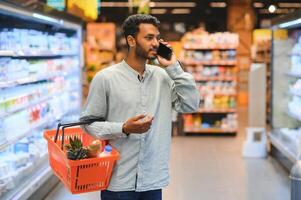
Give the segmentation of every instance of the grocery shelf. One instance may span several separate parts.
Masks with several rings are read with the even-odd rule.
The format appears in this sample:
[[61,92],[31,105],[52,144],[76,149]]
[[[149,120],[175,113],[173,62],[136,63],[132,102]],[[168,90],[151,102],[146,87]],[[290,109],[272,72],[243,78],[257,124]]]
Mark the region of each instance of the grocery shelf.
[[[8,131],[7,135],[2,135],[3,140],[0,141],[0,151],[4,156],[9,156],[7,150],[11,148],[23,138],[32,136],[36,133],[40,133],[47,128],[57,128],[54,127],[58,120],[65,121],[77,119],[80,112],[80,106],[82,102],[81,75],[82,77],[83,58],[81,54],[83,35],[82,28],[84,21],[71,15],[64,13],[55,13],[46,11],[41,7],[29,8],[25,8],[8,1],[1,1],[0,6],[0,14],[1,20],[13,18],[14,24],[5,23],[2,28],[1,33],[3,35],[2,40],[10,39],[9,44],[4,43],[3,48],[0,48],[0,60],[8,61],[8,65],[4,65],[5,77],[0,77],[0,91],[4,91],[7,99],[13,98],[21,102],[14,104],[4,111],[0,113],[0,120],[4,119],[8,116],[21,110],[29,112],[27,108],[45,102],[49,102],[51,110],[45,115],[43,110],[37,109],[33,114],[35,119],[38,114],[44,116],[37,119],[22,129],[14,126],[18,126],[18,119],[10,121],[5,121],[5,127],[10,126],[16,129],[15,135]],[[1,180],[7,182],[8,191],[3,191],[6,184],[0,183],[0,200],[34,199],[38,199],[48,193],[54,185],[49,182],[55,182],[48,161],[47,146],[43,151],[38,154],[32,162],[24,163],[18,162],[18,166],[17,170],[6,169],[9,173],[1,175]],[[60,79],[56,83],[65,85],[63,94],[57,89],[61,85],[51,84],[46,84],[48,89],[55,92],[49,93],[44,93],[44,84],[35,84],[41,81],[46,82],[52,82],[56,78]],[[27,96],[32,88],[40,92],[40,95],[34,95]],[[39,145],[43,144],[40,137],[31,137]],[[55,99],[54,95],[58,97],[58,95],[62,96],[58,101],[51,101],[51,98]],[[59,100],[63,100],[67,106],[61,108]],[[16,98],[20,91],[25,99]],[[68,90],[73,91],[76,89],[76,94],[70,94]],[[30,38],[37,38],[36,42]],[[21,65],[25,66],[20,70]],[[16,70],[21,73],[14,73]],[[34,25],[34,31],[31,30]],[[14,91],[20,87],[20,90]],[[40,44],[39,41],[44,42]]]
[[43,102],[51,99],[52,97],[53,99],[53,96],[49,96],[41,99],[39,99],[33,102],[28,103],[22,106],[15,109],[13,109],[10,111],[6,112],[2,114],[0,114],[0,119],[3,118],[4,118],[14,113],[30,107],[34,106]]
[[229,133],[236,133],[237,131],[237,129],[230,129],[214,128],[190,128],[184,127],[184,132],[187,133],[222,133],[220,134]]
[[262,59],[254,59],[254,62],[257,63],[265,63],[269,64],[271,61],[270,60]]
[[288,115],[289,116],[292,118],[301,122],[301,116],[299,116],[296,114],[288,110],[286,112]]
[[48,101],[57,96],[59,96],[64,93],[68,93],[76,90],[69,90],[67,91],[61,91],[63,92],[53,94],[50,96],[45,97],[26,104],[17,108],[11,110],[7,112],[5,112],[1,114],[0,115],[0,119],[3,118],[4,118],[16,112],[20,111],[24,109],[29,108],[44,102],[47,101]]
[[6,57],[10,57],[14,55],[14,51],[6,50],[0,50],[0,57],[4,57],[2,56]]
[[60,76],[62,76],[69,73],[67,72],[53,72],[55,73],[50,73],[42,75],[38,75],[40,76],[35,75],[29,76],[25,78],[21,78],[17,80],[9,81],[0,81],[0,89],[3,88],[13,87],[17,85],[31,83],[37,82],[54,78]]
[[237,61],[235,60],[218,60],[202,61],[182,60],[181,62],[185,65],[216,65],[233,66],[237,64]]
[[184,44],[183,47],[184,49],[189,50],[233,50],[237,49],[237,46],[235,45],[213,45],[207,46],[195,44]]
[[55,52],[57,53],[49,52],[36,52],[34,53],[30,52],[26,52],[26,53],[21,51],[17,52],[8,50],[0,50],[0,57],[5,57],[22,58],[47,58],[64,57],[77,56],[77,54],[73,53],[65,53]]
[[301,74],[291,73],[293,72],[287,72],[286,75],[287,75],[294,78],[301,78]]
[[210,94],[214,95],[215,96],[237,96],[237,93],[227,93],[223,92],[225,93],[217,92],[216,93],[214,92],[212,93],[201,93],[201,95],[205,95],[203,96]]
[[196,112],[199,113],[236,113],[237,111],[237,109],[234,109],[228,108],[229,109],[215,108],[210,109],[206,108],[201,108]]
[[260,52],[261,53],[265,52],[264,53],[268,51],[269,52],[271,50],[269,46],[268,47],[264,47],[258,48],[257,46],[256,51],[258,54]]
[[53,120],[51,121],[48,120],[53,119],[49,116],[43,119],[38,122],[37,122],[31,126],[29,131],[24,133],[24,134],[18,136],[9,140],[10,141],[7,141],[3,144],[0,145],[0,151],[6,148],[10,145],[13,144],[18,141],[25,137],[30,135],[33,131],[33,130],[38,129],[46,128],[48,125],[54,122]]
[[50,115],[47,117],[38,122],[37,122],[31,126],[29,131],[23,134],[11,139],[0,145],[0,151],[1,151],[6,148],[10,145],[15,143],[19,140],[25,137],[30,135],[33,131],[33,130],[46,128],[51,125],[55,122],[61,120],[63,117],[68,115],[71,114],[79,108],[74,106],[72,107],[70,107],[68,111],[57,116],[51,115]]
[[30,178],[27,177],[22,180],[18,181],[15,185],[14,189],[11,190],[5,193],[1,197],[1,199],[5,200],[20,199],[27,199],[40,187],[50,178],[53,174],[50,167],[49,168],[48,158],[48,154],[45,154],[42,158],[38,160],[38,161],[35,165],[31,167],[33,169],[30,169],[30,173],[25,173],[27,174],[31,174]]
[[293,163],[297,161],[297,156],[293,151],[289,149],[287,145],[285,145],[285,143],[280,140],[282,139],[279,139],[279,136],[276,136],[280,133],[278,132],[271,132],[269,135],[270,140],[273,146],[274,146],[285,156],[291,161],[293,162]]
[[289,95],[301,97],[301,92],[293,91],[295,90],[289,90],[291,91],[287,92]]
[[288,56],[300,56],[301,58],[301,53],[290,53],[292,54],[288,54]]
[[238,79],[235,77],[195,77],[195,81],[235,81]]

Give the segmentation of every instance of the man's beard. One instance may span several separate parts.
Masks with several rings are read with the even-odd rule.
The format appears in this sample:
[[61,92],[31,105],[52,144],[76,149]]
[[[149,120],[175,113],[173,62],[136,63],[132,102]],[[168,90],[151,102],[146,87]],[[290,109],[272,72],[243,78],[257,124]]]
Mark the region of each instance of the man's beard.
[[149,52],[144,51],[139,44],[140,43],[137,43],[136,50],[135,49],[135,54],[139,57],[146,59],[152,60],[156,59],[156,56],[151,56],[151,58],[148,54]]

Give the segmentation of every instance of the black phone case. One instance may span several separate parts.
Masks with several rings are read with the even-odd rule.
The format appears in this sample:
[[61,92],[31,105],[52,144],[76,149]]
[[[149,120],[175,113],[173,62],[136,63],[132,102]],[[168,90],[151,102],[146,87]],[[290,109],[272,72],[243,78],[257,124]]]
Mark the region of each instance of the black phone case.
[[165,45],[161,43],[160,43],[157,53],[157,54],[166,59],[169,60],[171,59],[172,51],[170,48]]

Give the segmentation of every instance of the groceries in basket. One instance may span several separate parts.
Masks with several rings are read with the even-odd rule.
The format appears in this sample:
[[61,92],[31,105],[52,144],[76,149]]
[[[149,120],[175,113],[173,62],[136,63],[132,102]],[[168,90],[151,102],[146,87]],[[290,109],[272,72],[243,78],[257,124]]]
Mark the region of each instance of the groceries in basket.
[[57,130],[47,130],[43,133],[48,143],[49,163],[53,172],[64,184],[72,194],[76,194],[95,191],[104,190],[108,187],[114,166],[120,156],[118,152],[114,147],[109,145],[108,141],[104,141],[94,138],[78,126],[80,125],[89,124],[97,120],[87,120],[85,121],[66,124],[58,124]]
[[67,158],[71,160],[78,160],[88,158],[94,158],[98,156],[101,151],[102,147],[102,143],[98,140],[94,140],[92,143],[87,146],[83,146],[83,144],[81,140],[75,136],[72,140],[72,137],[69,138],[69,144],[65,145],[65,149],[67,154]]

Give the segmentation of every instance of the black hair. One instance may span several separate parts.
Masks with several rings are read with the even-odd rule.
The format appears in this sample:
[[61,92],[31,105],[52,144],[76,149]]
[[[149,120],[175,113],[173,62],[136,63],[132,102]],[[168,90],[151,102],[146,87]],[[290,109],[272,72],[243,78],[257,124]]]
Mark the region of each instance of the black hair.
[[136,36],[139,31],[139,25],[143,23],[155,25],[154,26],[159,28],[160,22],[156,17],[150,15],[142,14],[136,14],[128,17],[124,22],[122,26],[123,28],[123,32],[127,43],[127,36],[132,35],[130,36],[136,37]]

